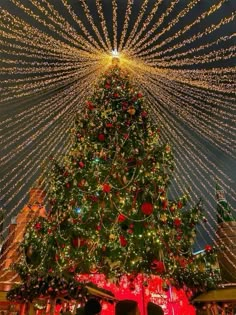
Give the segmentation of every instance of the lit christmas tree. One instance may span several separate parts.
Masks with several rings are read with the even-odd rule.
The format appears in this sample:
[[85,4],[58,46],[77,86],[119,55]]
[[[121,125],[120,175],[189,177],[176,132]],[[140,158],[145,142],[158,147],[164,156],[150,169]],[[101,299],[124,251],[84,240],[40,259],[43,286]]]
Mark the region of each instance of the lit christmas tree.
[[[160,140],[160,129],[152,123],[147,111],[142,93],[132,86],[130,77],[120,69],[115,58],[113,65],[104,73],[95,89],[93,96],[86,102],[84,111],[79,114],[72,130],[74,139],[73,146],[61,165],[55,162],[49,178],[50,188],[49,192],[51,208],[48,218],[39,218],[29,223],[22,246],[22,259],[15,267],[23,280],[35,286],[35,281],[54,281],[74,281],[76,275],[94,273],[104,274],[108,280],[119,282],[120,277],[125,274],[132,278],[141,273],[145,275],[157,275],[172,282],[176,287],[187,287],[196,291],[214,287],[219,279],[218,271],[213,268],[216,258],[215,249],[208,244],[203,255],[193,256],[192,249],[196,233],[196,225],[204,218],[200,203],[191,209],[186,209],[188,198],[187,194],[173,200],[168,199],[168,189],[174,167],[172,150],[169,144],[162,144]],[[70,290],[62,284],[49,286],[53,292],[66,290],[65,294],[70,295]],[[13,299],[18,293],[9,293]]]
[[224,222],[229,222],[234,221],[234,219],[231,207],[229,205],[225,197],[225,195],[224,191],[217,182],[216,186],[216,190],[217,208],[217,220],[218,224],[220,224]]

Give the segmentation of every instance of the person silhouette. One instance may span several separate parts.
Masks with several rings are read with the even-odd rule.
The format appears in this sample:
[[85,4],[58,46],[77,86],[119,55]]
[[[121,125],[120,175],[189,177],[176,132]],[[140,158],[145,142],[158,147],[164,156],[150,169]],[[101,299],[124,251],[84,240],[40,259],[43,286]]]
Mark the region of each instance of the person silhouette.
[[101,312],[101,305],[98,300],[94,298],[90,298],[86,303],[84,307],[84,315],[99,315]]
[[163,310],[160,306],[155,304],[151,302],[149,302],[147,306],[147,311],[148,315],[164,315],[164,311]]
[[116,304],[115,313],[117,315],[139,315],[140,313],[138,307],[137,302],[132,300],[121,300]]

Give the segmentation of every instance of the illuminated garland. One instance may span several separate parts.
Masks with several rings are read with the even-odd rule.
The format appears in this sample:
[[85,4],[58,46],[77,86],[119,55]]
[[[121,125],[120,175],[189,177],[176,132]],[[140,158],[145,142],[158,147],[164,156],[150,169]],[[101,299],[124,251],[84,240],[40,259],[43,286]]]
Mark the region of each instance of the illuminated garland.
[[[236,71],[234,66],[235,50],[233,43],[235,36],[232,32],[232,26],[235,21],[235,12],[228,9],[226,0],[218,1],[203,8],[197,0],[190,1],[185,8],[179,7],[178,1],[172,1],[163,8],[163,1],[157,1],[151,6],[148,0],[141,1],[139,13],[135,11],[135,4],[133,0],[128,0],[123,13],[119,0],[113,0],[109,6],[100,0],[95,1],[96,12],[83,0],[76,6],[65,0],[60,1],[63,12],[59,12],[59,6],[53,2],[33,0],[30,5],[20,0],[11,0],[6,7],[3,3],[0,18],[2,28],[0,32],[0,44],[3,55],[1,77],[2,86],[0,107],[1,115],[0,127],[3,132],[0,141],[2,150],[1,165],[4,172],[0,178],[1,192],[6,223],[22,207],[27,193],[26,186],[33,183],[33,179],[50,155],[57,156],[69,149],[70,145],[65,134],[71,127],[74,115],[78,112],[82,115],[81,104],[91,94],[93,84],[110,63],[110,50],[119,48],[121,59],[121,65],[132,73],[136,85],[143,88],[148,99],[152,118],[161,122],[165,139],[172,142],[179,158],[177,162],[174,191],[181,190],[183,184],[192,188],[191,193],[195,199],[204,191],[212,200],[205,200],[208,220],[203,226],[203,230],[199,235],[205,245],[210,238],[214,244],[214,232],[216,221],[216,213],[214,200],[214,176],[218,175],[221,184],[228,194],[232,203],[236,202],[233,175],[227,163],[223,164],[218,157],[186,130],[192,130],[196,135],[212,145],[214,149],[223,152],[223,160],[235,161],[235,128],[236,116],[234,76]],[[112,20],[108,20],[106,12],[110,7]],[[204,23],[204,28],[196,29]],[[4,233],[9,227],[5,224]],[[123,24],[119,24],[121,15]],[[44,102],[39,98],[44,96]],[[194,174],[194,180],[190,174]]]

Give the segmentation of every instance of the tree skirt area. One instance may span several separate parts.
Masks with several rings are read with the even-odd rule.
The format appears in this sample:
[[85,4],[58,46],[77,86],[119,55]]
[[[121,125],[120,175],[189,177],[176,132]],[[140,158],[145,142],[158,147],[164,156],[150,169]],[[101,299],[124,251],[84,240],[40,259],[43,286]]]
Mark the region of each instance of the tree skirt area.
[[[112,292],[118,301],[129,300],[136,301],[141,315],[148,315],[147,308],[148,303],[151,302],[161,307],[165,315],[195,315],[196,313],[195,309],[189,302],[186,294],[183,289],[179,290],[172,286],[167,286],[165,282],[158,276],[151,276],[147,279],[144,279],[143,275],[139,275],[134,279],[130,279],[130,277],[124,276],[121,279],[119,286],[106,280],[104,275],[98,274],[92,274],[88,275],[77,275],[77,281],[90,281],[99,287],[108,290]],[[104,301],[102,303],[102,311],[101,315],[111,315],[115,314],[115,304]]]

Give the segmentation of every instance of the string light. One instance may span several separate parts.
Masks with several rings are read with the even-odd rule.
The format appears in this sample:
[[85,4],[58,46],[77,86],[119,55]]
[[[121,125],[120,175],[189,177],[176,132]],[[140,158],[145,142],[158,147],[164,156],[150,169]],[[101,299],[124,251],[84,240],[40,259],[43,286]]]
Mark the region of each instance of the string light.
[[121,51],[123,47],[124,42],[127,32],[129,24],[130,16],[132,11],[133,1],[135,0],[128,0],[127,5],[127,7],[125,13],[125,18],[123,26],[120,40],[119,44],[118,51]]
[[[164,21],[165,18],[168,17],[168,16],[174,8],[177,3],[178,5],[178,0],[173,0],[170,4],[170,5],[162,14],[154,25],[141,40],[136,40],[136,42],[134,46],[132,47],[131,45],[131,50],[135,50],[136,53],[143,50],[144,46],[146,50],[149,45],[149,43],[151,43],[155,42],[157,37],[156,36],[148,41],[148,44],[143,44],[146,40],[146,39],[151,37],[152,35],[156,30]],[[139,34],[139,36],[140,36],[147,26],[148,26],[155,15],[157,9],[161,1],[156,2],[156,6],[148,17],[145,23],[144,22],[144,26],[141,30]],[[142,47],[139,51],[138,47],[141,46],[142,44]]]
[[[9,219],[15,216],[26,200],[27,186],[32,184],[42,165],[52,153],[60,161],[63,154],[70,149],[69,132],[76,113],[83,114],[83,105],[100,75],[110,65],[111,55],[120,57],[122,67],[126,68],[132,75],[131,79],[144,91],[148,101],[149,110],[154,122],[158,122],[164,141],[172,142],[177,157],[173,193],[184,192],[191,187],[192,204],[204,191],[208,221],[199,228],[197,244],[200,247],[210,241],[216,245],[215,228],[217,224],[213,189],[215,175],[219,176],[221,186],[226,190],[232,203],[236,202],[233,173],[226,161],[235,162],[236,115],[235,92],[235,69],[234,65],[235,48],[232,44],[235,36],[229,26],[235,21],[235,11],[227,13],[225,0],[203,7],[199,6],[200,0],[192,0],[183,8],[178,11],[179,1],[173,0],[164,6],[161,0],[152,4],[147,0],[141,0],[139,12],[135,12],[135,0],[127,0],[124,12],[119,0],[113,0],[108,6],[104,1],[96,0],[93,8],[84,0],[79,1],[78,6],[71,6],[67,0],[61,0],[59,4],[44,0],[32,0],[30,5],[20,0],[11,0],[7,8],[3,3],[0,18],[2,27],[0,31],[0,44],[3,52],[1,75],[2,83],[0,108],[2,112],[0,126],[2,133],[0,140],[2,151],[0,160],[2,172],[0,183],[3,206],[8,210],[4,219],[5,227],[3,233],[7,232]],[[110,7],[111,22],[106,12]],[[42,185],[47,191],[47,184],[45,180]],[[121,14],[123,18],[123,25],[120,19]]]
[[117,4],[116,0],[112,0],[112,19],[113,35],[113,46],[114,50],[117,50],[118,49],[117,44]]
[[100,17],[101,21],[101,25],[103,33],[105,37],[106,43],[109,50],[110,52],[112,49],[112,47],[109,35],[107,28],[106,22],[103,12],[102,3],[101,5],[101,0],[96,0],[96,5],[99,17]]
[[[178,155],[179,158],[183,158],[183,161],[178,164],[177,169],[181,168],[184,172],[184,175],[181,175],[182,179],[182,183],[178,183],[180,184],[179,189],[181,186],[181,184],[186,182],[186,176],[194,189],[190,192],[197,197],[197,192],[201,195],[201,190],[196,184],[188,173],[193,174],[195,169],[198,171],[199,170],[193,166],[198,165],[203,170],[206,166],[208,164],[206,155],[203,159],[207,161],[205,165],[202,161],[203,160],[198,158],[199,153],[199,149],[195,148],[196,152],[196,155],[193,155],[194,151],[189,149],[187,149],[186,153],[184,156],[180,152]],[[164,121],[165,125],[164,132],[169,129],[166,125],[166,121],[168,120],[172,127],[171,132],[173,139],[174,131],[173,126],[177,125],[172,117],[168,113],[168,118],[164,117]],[[216,241],[214,237],[214,229],[212,225],[204,227],[204,229],[215,245],[217,245]],[[212,221],[216,226],[217,222],[212,214],[216,211],[208,201],[208,207],[212,209],[206,212],[210,217]],[[210,187],[209,181],[202,174],[202,172],[198,172],[198,174],[194,176],[197,178],[202,177],[202,183],[208,182]],[[161,101],[163,106],[158,114],[159,119],[163,115],[163,111],[165,107],[165,101],[166,101],[165,97]],[[151,104],[156,104],[160,101],[160,96],[157,96],[157,98],[151,101]],[[144,80],[143,89],[147,91],[147,83],[144,75]],[[209,168],[206,169],[206,174],[211,173],[213,178],[214,172]],[[208,189],[206,189],[206,185],[202,184],[207,191],[207,193],[213,197],[212,192]],[[190,148],[194,142],[187,142],[186,148]],[[191,157],[186,161],[186,155],[189,151]],[[186,136],[182,135],[182,139],[186,142]],[[178,127],[178,129],[175,128],[176,132],[179,133],[179,129],[183,129]],[[229,262],[229,263],[235,265],[226,257],[225,257]],[[232,240],[228,239],[228,243],[232,243]],[[179,142],[179,137],[177,137],[176,142]],[[151,92],[156,90],[151,88]],[[182,165],[185,165],[185,169],[183,169]],[[190,161],[191,165],[192,166],[188,166]],[[221,177],[225,174],[221,173]],[[153,105],[152,105],[152,109],[154,109]],[[209,232],[211,230],[212,234]],[[227,235],[224,236],[228,238]],[[191,161],[194,160],[194,163]],[[216,169],[216,167],[213,168]]]
[[[125,46],[126,49],[126,46],[128,50],[131,50],[133,45],[133,43],[138,43],[141,36],[155,16],[162,1],[160,0],[158,0],[154,5],[151,11],[147,16],[147,17],[142,25],[141,29],[136,34],[132,41],[131,41],[129,45]],[[141,15],[142,17],[145,12],[146,8],[146,4],[144,1],[144,5],[142,8],[141,13]],[[141,22],[141,19],[138,18],[137,21]],[[175,2],[176,4],[176,1]],[[139,25],[140,27],[140,24]]]
[[93,29],[96,35],[99,40],[99,41],[104,49],[105,52],[108,48],[109,49],[104,42],[100,34],[100,33],[94,23],[93,17],[91,16],[89,8],[86,3],[85,0],[81,0],[82,6],[85,12],[85,14]]
[[125,44],[125,46],[124,50],[128,50],[130,47],[131,42],[133,39],[136,40],[135,32],[136,33],[138,29],[138,26],[140,26],[141,21],[146,11],[148,3],[149,0],[144,0],[142,4],[141,8],[138,15],[133,27],[129,35]]

